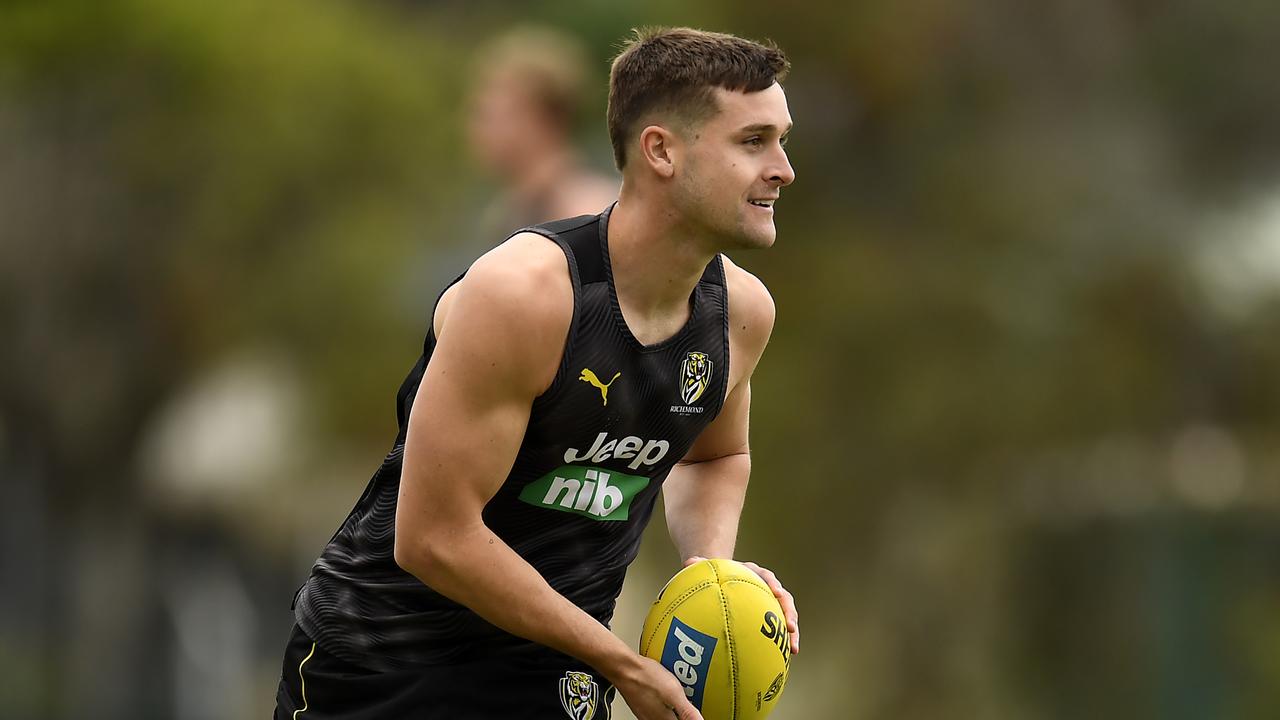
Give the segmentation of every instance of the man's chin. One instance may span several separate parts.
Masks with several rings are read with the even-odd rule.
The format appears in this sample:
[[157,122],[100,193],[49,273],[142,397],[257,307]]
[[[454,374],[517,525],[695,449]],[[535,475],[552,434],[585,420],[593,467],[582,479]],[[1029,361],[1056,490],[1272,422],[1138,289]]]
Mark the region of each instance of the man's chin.
[[771,222],[766,228],[760,226],[745,228],[739,237],[739,247],[742,249],[765,249],[771,247],[774,243],[776,239],[776,230]]
[[723,250],[744,250],[769,248],[774,244],[776,237],[776,230],[771,222],[767,224],[741,222],[735,227],[729,228],[719,233],[719,241]]

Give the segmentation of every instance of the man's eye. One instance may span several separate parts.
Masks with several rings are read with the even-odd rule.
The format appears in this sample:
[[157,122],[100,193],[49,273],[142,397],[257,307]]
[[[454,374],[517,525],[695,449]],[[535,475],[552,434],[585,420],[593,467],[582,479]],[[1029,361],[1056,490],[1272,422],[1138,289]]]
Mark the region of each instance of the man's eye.
[[757,136],[747,139],[744,144],[746,144],[757,147],[762,145],[762,138]]
[[780,140],[780,145],[785,148],[788,143],[789,139],[789,135],[785,135],[787,136],[783,136]]

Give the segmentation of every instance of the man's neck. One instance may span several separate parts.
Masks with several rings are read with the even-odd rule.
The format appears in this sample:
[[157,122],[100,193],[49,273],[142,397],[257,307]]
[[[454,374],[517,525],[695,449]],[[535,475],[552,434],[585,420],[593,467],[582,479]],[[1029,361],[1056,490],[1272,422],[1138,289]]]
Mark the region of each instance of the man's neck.
[[684,325],[689,313],[689,298],[715,252],[707,249],[705,238],[695,236],[672,209],[664,203],[624,190],[609,219],[608,242],[615,287],[624,316],[636,337],[646,344],[668,337]]

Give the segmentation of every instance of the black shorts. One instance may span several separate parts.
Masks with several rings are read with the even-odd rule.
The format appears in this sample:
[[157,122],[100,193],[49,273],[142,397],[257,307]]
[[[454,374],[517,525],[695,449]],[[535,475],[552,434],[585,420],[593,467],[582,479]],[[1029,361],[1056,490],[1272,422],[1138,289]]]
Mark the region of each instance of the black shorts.
[[592,668],[568,656],[532,643],[522,649],[504,652],[498,656],[465,663],[391,672],[376,672],[331,656],[295,625],[286,650],[282,676],[278,689],[274,720],[536,720],[609,720],[615,688]]

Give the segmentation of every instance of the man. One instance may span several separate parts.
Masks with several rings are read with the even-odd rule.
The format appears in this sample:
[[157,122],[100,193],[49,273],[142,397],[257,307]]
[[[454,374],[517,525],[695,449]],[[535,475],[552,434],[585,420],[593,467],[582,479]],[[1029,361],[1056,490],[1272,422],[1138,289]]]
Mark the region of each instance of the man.
[[[640,720],[700,718],[675,677],[613,635],[605,626],[660,489],[664,494],[669,530],[682,558],[731,557],[749,472],[747,433],[751,375],[771,332],[775,307],[762,284],[719,253],[728,249],[769,247],[774,242],[773,203],[794,177],[783,147],[791,122],[780,80],[789,66],[781,51],[727,35],[678,29],[640,32],[613,62],[607,124],[624,185],[613,209],[519,232],[481,258],[439,298],[422,357],[398,392],[400,437],[350,515],[328,545],[296,599],[297,626],[288,646],[276,718],[607,718],[615,687]],[[799,649],[795,604],[771,572],[753,566],[781,598],[795,653]]]
[[618,182],[590,170],[572,144],[573,125],[584,94],[585,54],[576,38],[551,28],[525,26],[506,32],[477,50],[467,108],[466,129],[470,149],[482,168],[498,181],[502,193],[485,210],[478,223],[485,249],[514,228],[600,211],[617,197]]

